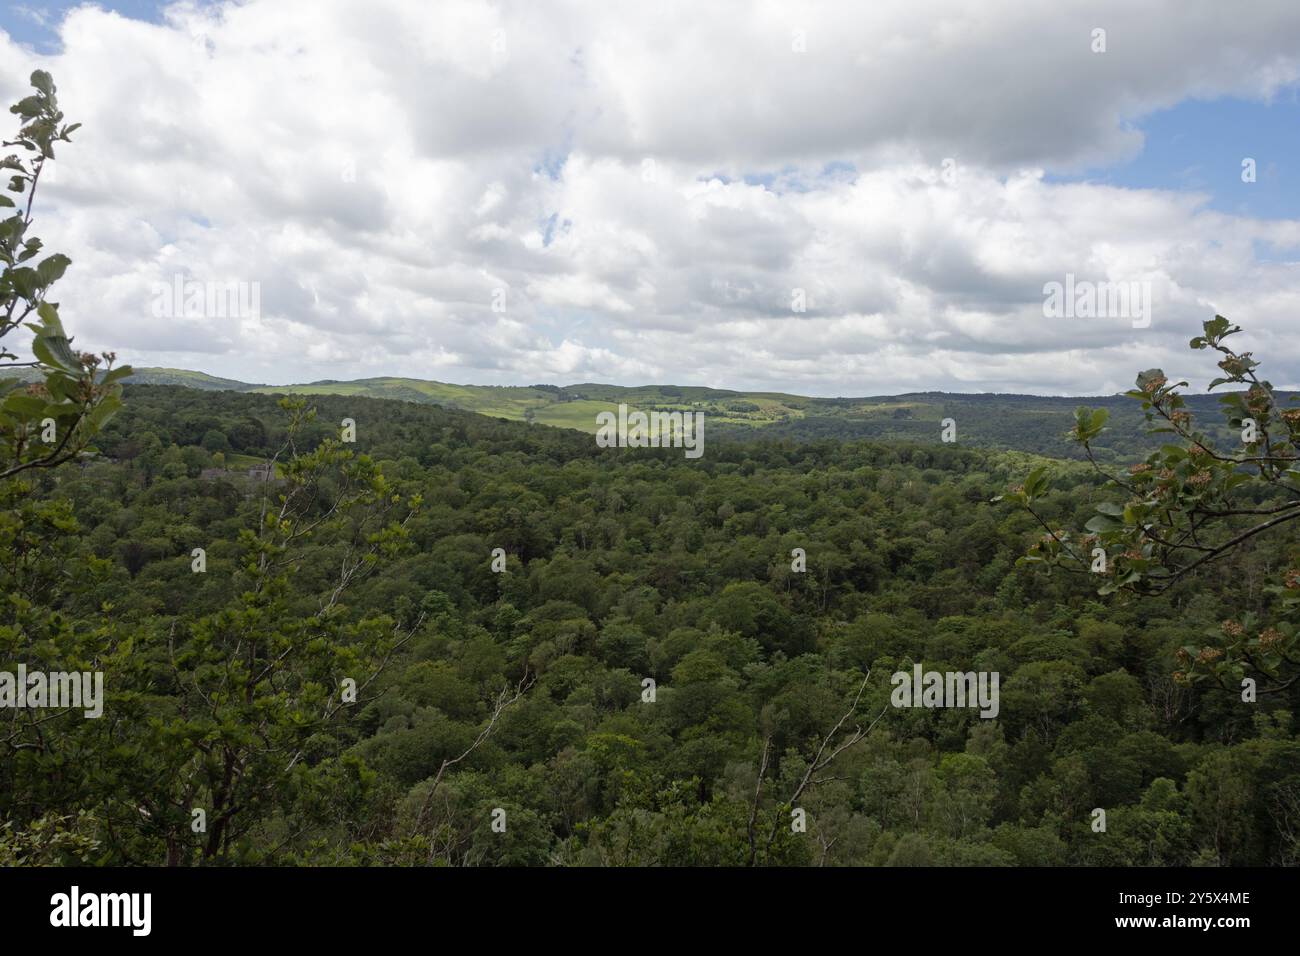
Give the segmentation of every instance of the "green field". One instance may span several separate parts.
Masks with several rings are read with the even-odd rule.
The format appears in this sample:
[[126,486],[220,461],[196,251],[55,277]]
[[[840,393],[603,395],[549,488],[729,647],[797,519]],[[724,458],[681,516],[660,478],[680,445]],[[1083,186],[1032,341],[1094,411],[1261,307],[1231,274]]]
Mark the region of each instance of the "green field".
[[264,394],[351,395],[435,404],[515,421],[527,421],[594,432],[599,411],[616,411],[620,402],[640,410],[704,411],[712,424],[758,427],[793,422],[818,414],[876,419],[889,417],[897,407],[911,407],[919,411],[915,417],[938,420],[938,412],[919,403],[896,400],[828,400],[782,393],[742,392],[701,387],[655,386],[627,387],[592,383],[564,386],[493,386],[461,385],[401,377],[385,377],[272,386],[245,383],[187,370],[141,367],[132,378],[134,384],[172,384],[205,389],[220,389]]

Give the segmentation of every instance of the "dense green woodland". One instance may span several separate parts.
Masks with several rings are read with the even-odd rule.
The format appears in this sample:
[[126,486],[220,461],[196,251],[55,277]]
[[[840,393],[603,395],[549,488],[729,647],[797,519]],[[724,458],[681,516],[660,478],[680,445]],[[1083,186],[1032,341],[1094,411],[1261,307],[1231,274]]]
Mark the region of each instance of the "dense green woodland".
[[[1300,747],[1292,723],[1297,688],[1244,704],[1235,690],[1174,682],[1175,652],[1190,636],[1271,600],[1260,583],[1291,558],[1293,535],[1268,536],[1155,598],[1099,597],[1089,577],[1015,566],[1041,531],[1026,512],[989,501],[1024,473],[1027,455],[948,444],[773,440],[715,442],[697,462],[676,451],[598,449],[589,435],[418,404],[344,396],[313,396],[319,415],[294,438],[300,452],[338,435],[343,418],[356,420],[356,450],[383,471],[380,499],[419,503],[349,577],[347,554],[359,528],[328,514],[331,487],[323,478],[297,514],[309,528],[284,575],[253,585],[254,534],[283,484],[247,478],[247,464],[282,447],[289,419],[272,396],[135,385],[95,443],[100,455],[26,478],[42,523],[63,534],[16,538],[4,571],[19,583],[0,620],[0,655],[31,665],[77,655],[105,670],[108,700],[101,720],[66,715],[36,725],[31,712],[8,712],[0,736],[0,860],[33,863],[585,865],[1226,865],[1295,864],[1300,857]],[[920,661],[926,669],[999,672],[1001,713],[984,721],[973,711],[890,708],[888,676]],[[1099,482],[1078,464],[1064,464],[1042,510],[1063,524],[1082,525],[1099,499]],[[800,781],[871,671],[847,727],[875,725],[800,792]],[[808,832],[791,832],[789,798],[797,792]],[[340,681],[362,685],[356,703],[340,704]],[[794,548],[806,550],[807,573],[790,570]],[[491,570],[493,548],[506,550],[506,573]],[[1106,832],[1093,832],[1093,808],[1106,810]],[[192,549],[206,549],[204,573],[192,570]],[[206,830],[194,832],[193,808],[206,809]],[[645,677],[657,682],[654,701],[642,700]]]

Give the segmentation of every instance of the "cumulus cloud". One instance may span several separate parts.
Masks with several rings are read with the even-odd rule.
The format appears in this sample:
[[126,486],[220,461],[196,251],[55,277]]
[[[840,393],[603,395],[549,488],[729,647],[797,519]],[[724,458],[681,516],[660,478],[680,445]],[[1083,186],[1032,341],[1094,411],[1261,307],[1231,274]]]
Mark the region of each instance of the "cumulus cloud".
[[[1300,347],[1284,335],[1300,301],[1296,264],[1257,251],[1300,247],[1300,222],[1233,217],[1210,209],[1206,195],[1056,181],[1049,174],[1125,161],[1143,147],[1137,120],[1191,97],[1269,98],[1300,79],[1300,8],[1288,2],[1254,4],[1248,17],[1216,2],[1086,3],[592,3],[252,0],[166,8],[163,24],[143,23],[85,5],[59,24],[60,52],[42,56],[0,34],[0,97],[16,100],[34,67],[53,72],[68,116],[84,122],[38,202],[38,234],[75,260],[58,293],[81,346],[114,349],[137,364],[180,365],[265,383],[397,374],[475,382],[650,381],[842,395],[928,389],[1101,393],[1128,387],[1134,368],[1160,364],[1208,378],[1184,347],[1200,321],[1218,310],[1248,325],[1259,350],[1275,355],[1274,381],[1300,382]],[[1044,285],[1070,274],[1086,281],[1146,281],[1153,294],[1149,328],[1123,318],[1044,318]],[[197,282],[259,284],[256,313],[158,316],[157,289],[178,277]],[[1106,30],[1106,53],[1092,52],[1096,28]]]

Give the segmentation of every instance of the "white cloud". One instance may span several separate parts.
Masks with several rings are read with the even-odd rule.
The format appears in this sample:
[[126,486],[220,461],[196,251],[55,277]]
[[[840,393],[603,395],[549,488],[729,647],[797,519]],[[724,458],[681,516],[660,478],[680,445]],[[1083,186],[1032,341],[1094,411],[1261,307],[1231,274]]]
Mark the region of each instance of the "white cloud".
[[[1298,81],[1300,10],[1293,3],[1253,4],[1249,14],[1203,0],[1132,3],[551,3],[250,0],[205,9],[178,3],[159,26],[83,6],[61,23],[62,52],[42,57],[0,35],[0,97],[16,100],[35,66],[54,73],[66,112],[86,125],[60,153],[57,178],[38,201],[37,233],[75,260],[58,293],[80,346],[115,349],[135,363],[183,365],[260,382],[402,374],[479,382],[654,381],[851,395],[934,388],[1097,393],[1127,387],[1136,368],[1159,364],[1209,377],[1185,350],[1186,339],[1216,308],[1244,323],[1283,369],[1273,380],[1300,381],[1300,347],[1284,335],[1300,301],[1296,264],[1256,259],[1256,243],[1300,246],[1300,223],[1231,217],[1209,209],[1202,195],[1051,183],[1042,173],[1120,160],[1142,147],[1131,121],[1192,96],[1268,97]],[[1044,319],[1042,285],[1070,273],[1094,281],[1140,277],[1154,283],[1154,320],[1147,330],[1124,320]],[[260,283],[260,316],[159,321],[151,312],[152,287],[175,277]],[[1092,28],[1107,29],[1107,53],[1089,51]],[[795,289],[804,290],[807,312],[791,312]],[[495,289],[505,289],[506,312],[493,311]]]

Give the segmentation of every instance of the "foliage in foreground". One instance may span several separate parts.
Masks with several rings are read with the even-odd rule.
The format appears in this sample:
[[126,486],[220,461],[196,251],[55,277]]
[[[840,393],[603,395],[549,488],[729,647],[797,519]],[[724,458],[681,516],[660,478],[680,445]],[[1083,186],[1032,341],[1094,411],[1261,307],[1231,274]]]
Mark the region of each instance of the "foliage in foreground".
[[[1188,407],[1182,392],[1187,382],[1171,383],[1160,368],[1141,372],[1129,396],[1141,403],[1152,434],[1171,438],[1121,475],[1094,463],[1111,493],[1084,525],[1084,533],[1071,534],[1050,523],[1035,507],[1051,487],[1046,467],[1035,469],[1009,497],[1034,515],[1046,532],[1023,560],[1099,575],[1102,595],[1123,591],[1144,595],[1161,594],[1195,574],[1218,575],[1221,585],[1242,594],[1242,605],[1180,647],[1178,679],[1186,684],[1209,680],[1226,689],[1277,695],[1300,680],[1300,563],[1292,553],[1265,571],[1266,578],[1236,577],[1223,560],[1264,534],[1275,537],[1300,515],[1300,408],[1283,405],[1271,383],[1258,377],[1259,362],[1248,352],[1235,352],[1226,341],[1242,330],[1218,315],[1190,343],[1191,349],[1218,351],[1222,373],[1209,387],[1241,386],[1219,398],[1227,427],[1240,439],[1238,447],[1226,450],[1213,441]],[[1108,422],[1105,411],[1080,407],[1072,437],[1088,453]]]

